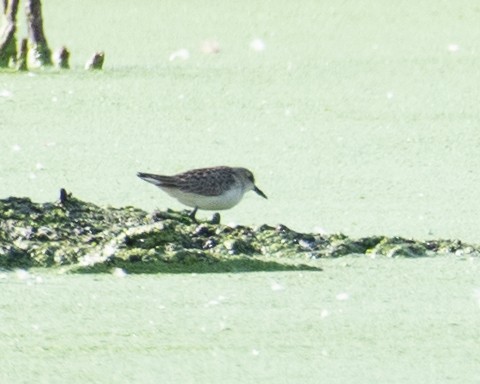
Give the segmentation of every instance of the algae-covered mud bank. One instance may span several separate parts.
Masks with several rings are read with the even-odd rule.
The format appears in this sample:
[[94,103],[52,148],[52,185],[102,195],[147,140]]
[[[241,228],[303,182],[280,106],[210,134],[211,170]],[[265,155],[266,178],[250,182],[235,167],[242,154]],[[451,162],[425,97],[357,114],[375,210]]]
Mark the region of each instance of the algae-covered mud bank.
[[295,232],[283,225],[272,226],[265,224],[255,228],[244,226],[231,226],[209,222],[194,222],[188,217],[187,212],[157,211],[151,214],[133,207],[117,208],[103,208],[64,194],[59,202],[39,204],[27,198],[11,198],[0,200],[0,268],[18,268],[68,266],[69,270],[80,272],[104,272],[120,268],[127,272],[153,273],[158,272],[225,272],[230,271],[320,269],[318,259],[356,254],[372,257],[418,257],[448,254],[478,256],[480,247],[466,244],[456,240],[417,241],[403,238],[378,236],[353,239],[341,234],[325,235]]

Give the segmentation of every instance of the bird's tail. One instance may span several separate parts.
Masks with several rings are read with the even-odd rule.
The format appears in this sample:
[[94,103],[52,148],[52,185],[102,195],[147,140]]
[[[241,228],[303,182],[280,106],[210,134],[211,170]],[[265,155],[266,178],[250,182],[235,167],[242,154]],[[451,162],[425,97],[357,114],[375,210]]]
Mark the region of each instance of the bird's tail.
[[146,173],[139,172],[138,171],[137,176],[142,179],[159,187],[170,187],[174,185],[175,183],[173,178],[169,176],[158,175]]

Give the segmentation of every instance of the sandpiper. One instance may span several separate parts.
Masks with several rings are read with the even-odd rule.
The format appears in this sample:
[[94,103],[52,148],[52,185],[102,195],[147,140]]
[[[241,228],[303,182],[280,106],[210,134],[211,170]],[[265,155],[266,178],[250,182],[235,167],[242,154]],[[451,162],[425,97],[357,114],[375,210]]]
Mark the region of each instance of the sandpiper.
[[189,216],[195,221],[195,215],[198,209],[207,210],[223,210],[231,208],[239,203],[246,192],[252,190],[266,199],[267,197],[255,184],[254,177],[251,171],[245,168],[237,167],[218,166],[214,167],[190,170],[183,173],[172,176],[165,176],[139,172],[137,176],[146,181],[155,185],[163,190],[183,204],[194,208]]

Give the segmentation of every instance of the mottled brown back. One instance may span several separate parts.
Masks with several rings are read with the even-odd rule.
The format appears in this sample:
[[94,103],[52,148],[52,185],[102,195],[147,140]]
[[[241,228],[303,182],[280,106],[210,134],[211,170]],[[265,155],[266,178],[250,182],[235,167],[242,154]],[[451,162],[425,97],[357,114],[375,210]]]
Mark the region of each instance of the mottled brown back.
[[[227,190],[235,183],[234,174],[231,168],[222,166],[219,167],[196,169],[185,172],[174,176],[169,179],[174,182],[170,185],[178,188],[183,192],[195,193],[206,196],[216,196],[220,195]],[[168,182],[164,186],[168,187]]]

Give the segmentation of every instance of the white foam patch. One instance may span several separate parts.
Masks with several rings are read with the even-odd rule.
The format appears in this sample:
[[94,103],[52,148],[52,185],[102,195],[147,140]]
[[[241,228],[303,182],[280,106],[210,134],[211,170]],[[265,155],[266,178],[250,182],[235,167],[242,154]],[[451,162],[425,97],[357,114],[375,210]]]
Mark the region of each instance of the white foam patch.
[[475,300],[476,300],[478,305],[480,306],[480,288],[475,288],[477,289],[474,289],[473,295]]
[[122,278],[127,276],[127,273],[121,268],[117,268],[119,267],[115,268],[114,268],[112,272],[112,275],[119,278]]
[[261,52],[265,50],[266,49],[266,45],[264,41],[263,40],[259,38],[256,38],[250,42],[250,49],[251,49],[256,52]]
[[173,52],[169,55],[169,61],[182,60],[186,60],[190,58],[190,52],[186,49],[183,48]]
[[1,90],[0,91],[0,97],[11,98],[13,95],[14,94],[10,91],[5,89]]
[[285,290],[285,287],[281,284],[275,281],[271,283],[271,287],[272,291],[281,291]]
[[326,309],[323,309],[320,314],[320,318],[323,319],[329,316],[330,316],[330,311]]
[[201,51],[206,54],[215,54],[220,52],[220,45],[218,41],[211,39],[213,40],[205,40],[201,45]]
[[28,280],[30,277],[30,275],[28,271],[21,269],[17,269],[15,273],[17,278],[20,280]]
[[457,44],[455,43],[451,43],[447,46],[447,50],[452,53],[458,52],[460,48],[461,47]]
[[348,300],[350,297],[348,293],[344,292],[337,294],[336,297],[337,300],[342,301]]
[[213,299],[209,301],[205,304],[205,308],[206,307],[216,306],[222,303],[226,298],[226,297],[220,295],[215,299]]

